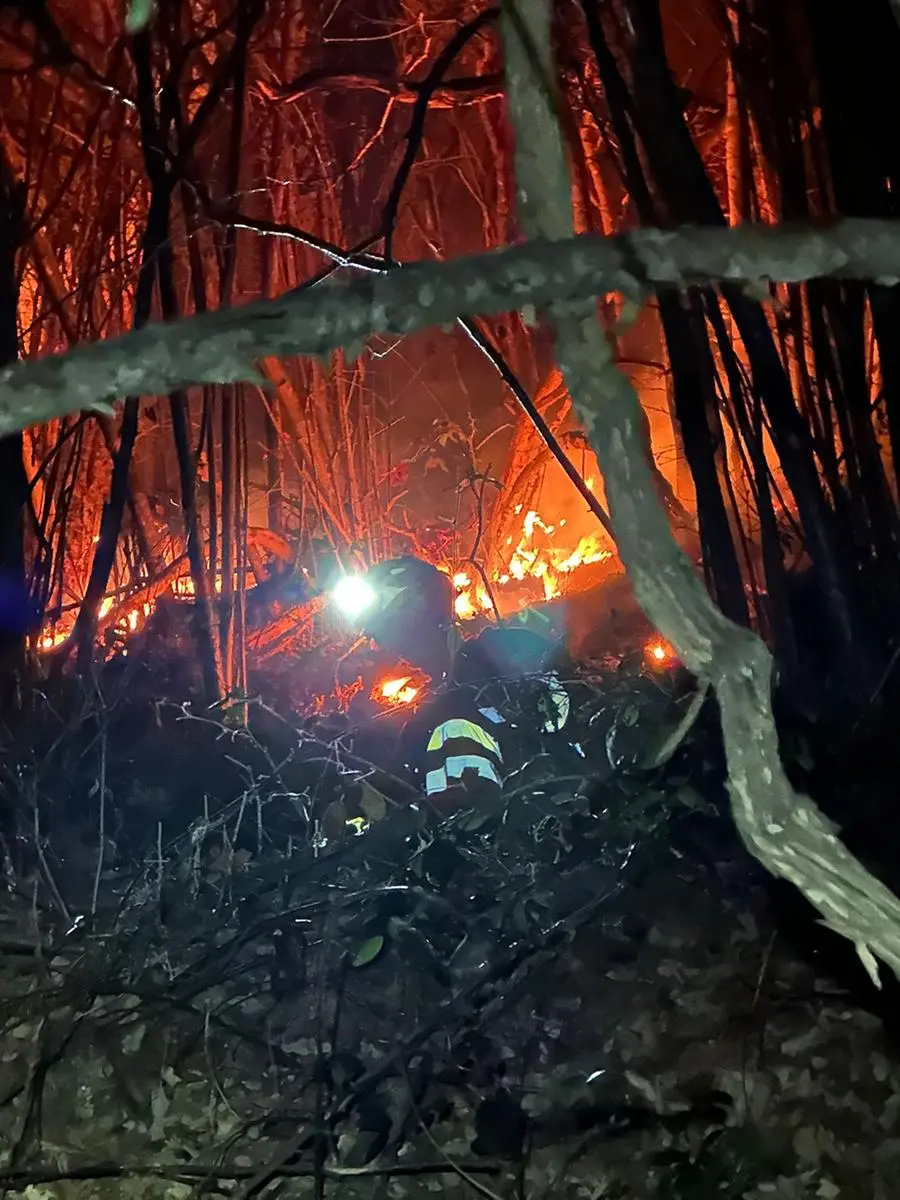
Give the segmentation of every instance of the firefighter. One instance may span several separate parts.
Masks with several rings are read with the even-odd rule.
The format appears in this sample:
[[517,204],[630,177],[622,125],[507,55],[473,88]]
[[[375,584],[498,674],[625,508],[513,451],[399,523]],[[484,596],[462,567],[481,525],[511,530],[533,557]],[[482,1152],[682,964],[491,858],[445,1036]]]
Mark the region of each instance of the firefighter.
[[434,686],[429,698],[407,723],[401,737],[402,753],[413,772],[420,777],[425,794],[434,799],[464,783],[477,780],[479,786],[499,792],[508,763],[508,747],[524,732],[532,746],[536,735],[556,733],[566,725],[571,703],[555,669],[558,654],[552,644],[528,629],[492,626],[474,638],[462,639],[455,625],[453,588],[447,576],[426,562],[409,556],[381,563],[363,576],[345,577],[333,591],[338,604],[381,649],[430,674]]
[[421,775],[425,793],[434,799],[461,784],[465,773],[477,779],[479,791],[501,791],[504,776],[530,754],[539,753],[543,736],[558,734],[568,722],[571,701],[558,676],[557,647],[531,631],[522,628],[491,626],[476,637],[460,642],[450,665],[448,686],[410,725],[409,750],[412,768]]

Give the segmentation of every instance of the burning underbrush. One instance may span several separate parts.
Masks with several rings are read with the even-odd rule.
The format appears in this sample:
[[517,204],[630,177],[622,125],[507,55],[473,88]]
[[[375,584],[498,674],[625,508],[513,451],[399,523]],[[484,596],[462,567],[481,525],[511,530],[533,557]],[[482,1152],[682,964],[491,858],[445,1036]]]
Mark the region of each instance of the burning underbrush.
[[[337,1179],[350,1200],[369,1195],[375,1175],[398,1197],[415,1187],[463,1192],[462,1178],[503,1196],[525,1180],[530,1194],[664,1197],[871,1194],[872,1146],[881,1146],[900,1080],[869,1014],[825,998],[814,974],[775,938],[769,887],[738,844],[724,804],[720,748],[712,706],[694,707],[693,685],[640,614],[614,558],[598,545],[553,549],[558,532],[524,514],[522,536],[497,570],[443,558],[466,630],[523,613],[566,651],[560,670],[572,705],[564,738],[553,737],[513,695],[511,754],[502,800],[459,788],[439,808],[427,801],[398,747],[408,716],[429,700],[433,680],[410,664],[386,660],[330,621],[323,595],[273,590],[259,607],[246,595],[251,682],[245,725],[199,703],[183,563],[161,582],[103,604],[108,653],[92,689],[65,675],[33,695],[5,730],[0,835],[6,891],[0,904],[0,1049],[8,1078],[0,1082],[0,1184],[38,1186],[72,1176],[92,1199],[121,1188],[123,1176],[149,1175],[146,1197],[197,1190],[249,1198],[289,1177],[298,1194],[320,1195]],[[860,1084],[851,1064],[874,1059],[879,1067]]]
[[[453,580],[456,616],[466,636],[493,622],[525,623],[559,645],[566,658],[607,663],[643,645],[661,666],[671,658],[640,613],[604,532],[580,534],[570,529],[564,516],[554,526],[534,510],[518,512],[519,531],[489,556],[493,566],[455,560],[441,550],[431,561]],[[250,556],[257,572],[248,577],[246,590],[233,592],[228,600],[246,629],[248,663],[256,685],[277,677],[276,692],[293,712],[319,713],[369,704],[389,708],[420,703],[429,693],[427,676],[402,661],[386,662],[355,641],[348,628],[332,615],[314,566],[306,566],[291,547],[265,534],[265,546],[275,545],[279,557]],[[184,674],[183,665],[173,662],[173,654],[196,658],[191,629],[195,596],[184,555],[173,559],[156,578],[105,596],[97,612],[97,635],[107,661],[136,658],[155,675]],[[51,658],[67,652],[77,613],[75,606],[54,616],[34,638],[35,649]],[[222,578],[215,580],[215,611],[223,609]]]
[[[498,554],[501,563],[489,574],[471,567],[452,571],[456,596],[455,608],[459,619],[471,619],[479,614],[497,611],[503,616],[535,603],[552,601],[570,592],[584,591],[606,576],[616,559],[613,547],[602,530],[575,538],[574,545],[569,535],[566,518],[561,518],[557,525],[547,523],[536,510],[528,510],[522,517],[521,535],[515,544],[511,534]],[[602,564],[608,564],[604,570],[597,570]]]
[[[442,553],[417,552],[452,577],[456,594],[455,609],[459,620],[471,620],[485,615],[507,617],[527,607],[591,588],[616,564],[614,549],[603,531],[581,535],[569,534],[566,517],[553,526],[535,510],[520,512],[521,530],[517,540],[510,534],[492,556],[497,562],[488,570],[475,563],[456,564]],[[194,599],[194,586],[184,553],[172,552],[168,566],[153,580],[143,580],[130,589],[121,587],[103,598],[97,616],[100,634],[121,653],[121,644],[146,624],[159,602],[174,599],[189,603]],[[252,567],[246,584],[251,588],[271,583],[273,567],[284,570],[285,564],[294,563],[298,568],[295,586],[304,578],[311,591],[315,587],[310,569],[303,566],[288,543],[260,530],[255,537],[277,548],[277,559],[267,561],[260,555],[251,555]],[[52,615],[34,638],[35,649],[47,653],[64,645],[74,628],[78,605],[72,604]],[[220,575],[215,581],[213,592],[221,597],[224,583]],[[251,623],[258,623],[259,614],[251,614]],[[239,588],[236,576],[232,588]]]

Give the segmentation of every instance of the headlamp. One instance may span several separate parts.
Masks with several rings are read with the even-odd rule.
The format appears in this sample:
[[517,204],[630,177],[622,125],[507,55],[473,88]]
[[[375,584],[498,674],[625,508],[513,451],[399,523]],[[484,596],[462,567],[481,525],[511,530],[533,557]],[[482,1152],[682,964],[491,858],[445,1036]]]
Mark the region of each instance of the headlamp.
[[338,581],[331,591],[331,600],[339,611],[347,618],[356,619],[372,608],[377,598],[376,590],[368,580],[362,576],[346,575]]

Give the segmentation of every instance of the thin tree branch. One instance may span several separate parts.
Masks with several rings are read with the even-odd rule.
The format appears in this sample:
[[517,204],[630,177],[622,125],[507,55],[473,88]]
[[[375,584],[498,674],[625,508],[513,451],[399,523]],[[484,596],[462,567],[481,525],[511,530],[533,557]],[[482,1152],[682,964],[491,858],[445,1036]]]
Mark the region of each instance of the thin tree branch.
[[384,257],[393,261],[393,242],[401,200],[424,137],[424,129],[429,107],[438,88],[443,85],[445,74],[468,43],[497,17],[499,11],[495,6],[485,10],[459,28],[443,47],[432,64],[416,96],[405,138],[406,147],[384,206],[380,231],[384,241]]
[[[0,1170],[0,1186],[9,1190],[24,1191],[39,1184],[107,1179],[152,1178],[185,1181],[233,1181],[252,1178],[257,1169],[247,1166],[205,1164],[88,1162],[65,1168],[57,1168],[47,1165]],[[460,1164],[447,1159],[434,1162],[372,1164],[360,1167],[327,1166],[324,1170],[328,1178],[336,1180],[451,1174],[463,1169],[472,1174],[499,1174],[501,1167],[490,1159]],[[313,1176],[316,1168],[311,1164],[284,1164],[273,1174],[286,1178],[304,1178]]]
[[341,284],[332,282],[228,310],[201,314],[170,323],[150,323],[141,330],[34,361],[26,361],[0,372],[0,436],[46,420],[82,410],[110,412],[112,401],[129,394],[167,394],[179,388],[204,383],[261,382],[253,361],[262,356],[322,355],[338,347],[352,348],[373,334],[406,334],[466,317],[584,301],[617,291],[637,299],[656,287],[683,287],[725,280],[755,284],[767,281],[800,282],[813,277],[873,278],[885,286],[900,283],[900,222],[851,219],[830,226],[687,228],[674,231],[647,229],[608,238],[588,234],[556,241],[537,239],[526,244],[440,263],[415,263],[384,274],[365,274]]
[[[273,87],[263,82],[257,84],[261,92],[271,101],[292,102],[310,93],[321,90],[349,90],[364,89],[373,90],[402,102],[411,103],[428,87],[426,82],[405,77],[397,78],[386,72],[349,73],[320,68],[306,72],[290,83]],[[503,97],[502,77],[494,73],[480,76],[458,77],[444,80],[430,91],[431,106],[444,108],[455,107],[468,103],[478,103]]]
[[[767,869],[797,886],[823,916],[826,925],[853,942],[874,983],[879,986],[877,957],[900,976],[900,900],[856,860],[809,798],[793,791],[783,771],[771,705],[772,656],[752,632],[731,623],[717,608],[674,538],[655,491],[641,436],[640,402],[632,384],[616,365],[593,303],[551,304],[547,306],[559,360],[575,409],[586,429],[604,479],[617,544],[641,607],[691,670],[714,687],[719,702],[733,813],[744,843]],[[507,90],[516,137],[515,158],[520,220],[527,236],[568,238],[572,231],[569,174],[558,124],[546,97],[553,75],[549,0],[506,0],[501,23],[506,54]],[[808,268],[829,270],[817,251],[778,266],[770,261],[768,275]],[[746,236],[764,246],[766,237],[747,229],[736,231],[735,255],[722,265],[728,271],[743,269]],[[838,226],[837,238],[845,247],[854,244],[859,227]],[[852,255],[846,255],[839,272],[848,269]],[[870,267],[883,275],[886,270],[872,262]],[[780,231],[772,230],[774,248]],[[884,228],[889,240],[897,235]]]
[[[611,524],[604,508],[588,487],[574,464],[569,458],[523,386],[475,318],[459,318],[457,323],[496,370],[538,432],[545,445],[606,531],[612,536]],[[250,218],[240,214],[229,216],[211,202],[198,188],[209,216],[223,225],[251,230],[263,236],[275,236],[297,241],[329,258],[335,265],[382,273],[401,268],[402,264],[374,255],[347,255],[338,247],[295,226]]]

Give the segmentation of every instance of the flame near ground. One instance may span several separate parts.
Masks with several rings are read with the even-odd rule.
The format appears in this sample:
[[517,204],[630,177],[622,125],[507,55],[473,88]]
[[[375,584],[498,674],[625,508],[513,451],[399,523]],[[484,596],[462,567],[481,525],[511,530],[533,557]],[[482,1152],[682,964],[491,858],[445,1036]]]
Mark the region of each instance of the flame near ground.
[[[411,674],[394,674],[404,668],[399,665],[378,679],[370,693],[370,699],[387,709],[417,705],[426,697],[431,680],[428,676],[416,671]],[[653,640],[644,648],[644,659],[648,667],[662,671],[667,670],[677,663],[677,656],[668,644],[660,640]]]
[[503,616],[524,606],[522,602],[516,604],[517,585],[533,581],[539,584],[545,603],[561,596],[569,579],[579,568],[612,560],[615,552],[605,544],[603,532],[581,536],[573,550],[571,542],[566,546],[566,518],[561,519],[557,525],[546,522],[535,509],[524,513],[521,536],[515,546],[513,536],[508,537],[504,566],[490,574],[488,587],[484,579],[479,580],[474,567],[453,572],[452,578],[456,593],[455,607],[457,617],[462,620],[470,619],[482,613],[490,613],[496,604]]
[[[615,554],[602,530],[575,538],[563,517],[554,525],[534,509],[522,513],[520,505],[515,514],[522,516],[519,538],[508,537],[500,555],[500,565],[490,572],[469,564],[438,563],[438,568],[450,575],[454,586],[456,616],[462,622],[495,616],[509,617],[536,603],[549,603],[569,593],[583,591],[591,586],[598,566],[608,562],[614,564]],[[129,636],[140,631],[154,612],[157,599],[166,596],[189,600],[194,594],[193,583],[186,570],[172,578],[156,599],[137,602],[130,608],[120,592],[105,596],[97,613],[101,627],[115,607],[121,608],[121,615],[106,627],[117,643],[116,652],[127,656]],[[371,699],[387,707],[417,704],[428,692],[431,678],[406,664],[399,664],[376,682],[371,691]],[[68,640],[75,623],[75,610],[65,619],[45,628],[35,640],[35,648],[43,653],[52,651]],[[645,660],[652,666],[665,669],[673,660],[672,650],[660,639],[654,639],[645,649]],[[222,592],[221,579],[216,579],[216,592]]]

